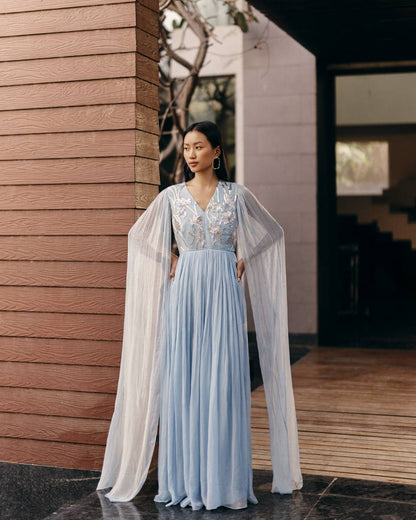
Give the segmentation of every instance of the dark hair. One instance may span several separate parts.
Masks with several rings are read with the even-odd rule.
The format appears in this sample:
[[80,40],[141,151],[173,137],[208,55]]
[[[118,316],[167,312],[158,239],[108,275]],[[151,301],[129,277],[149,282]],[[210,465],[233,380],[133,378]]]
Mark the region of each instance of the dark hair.
[[[220,147],[220,168],[214,171],[219,180],[229,180],[229,173],[222,140],[219,128],[216,124],[210,121],[202,121],[191,124],[183,133],[183,141],[186,135],[191,131],[198,131],[205,135],[213,148]],[[190,169],[185,160],[183,168],[185,181],[191,180],[195,175]]]

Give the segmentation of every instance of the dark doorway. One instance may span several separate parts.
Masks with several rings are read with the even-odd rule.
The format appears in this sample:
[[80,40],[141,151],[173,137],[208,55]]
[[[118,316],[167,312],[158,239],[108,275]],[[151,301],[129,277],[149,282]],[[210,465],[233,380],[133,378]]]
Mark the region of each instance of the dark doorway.
[[[380,346],[411,346],[416,344],[416,184],[416,120],[411,111],[416,110],[416,95],[408,97],[408,105],[398,98],[402,108],[395,113],[394,102],[371,115],[371,102],[377,107],[377,99],[373,100],[378,85],[388,92],[388,82],[402,86],[394,92],[403,97],[403,81],[416,81],[416,68],[396,66],[355,66],[330,65],[317,61],[318,145],[318,340],[321,345]],[[355,88],[354,95],[340,113],[341,98]]]

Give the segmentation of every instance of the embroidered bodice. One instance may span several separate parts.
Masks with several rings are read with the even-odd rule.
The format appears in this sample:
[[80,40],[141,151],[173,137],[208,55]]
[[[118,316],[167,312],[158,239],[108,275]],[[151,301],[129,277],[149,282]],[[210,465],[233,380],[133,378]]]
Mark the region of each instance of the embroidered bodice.
[[200,207],[186,186],[185,182],[169,187],[169,198],[172,214],[172,223],[174,234],[180,253],[191,250],[210,249],[217,249],[231,251],[236,251],[237,220],[236,211],[236,183],[220,180],[215,191],[205,210]]

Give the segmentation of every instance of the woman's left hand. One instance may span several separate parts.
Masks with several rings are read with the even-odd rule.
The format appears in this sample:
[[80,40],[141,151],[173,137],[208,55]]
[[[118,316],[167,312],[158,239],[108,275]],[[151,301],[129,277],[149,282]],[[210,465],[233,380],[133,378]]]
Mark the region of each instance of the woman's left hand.
[[241,258],[237,263],[237,280],[240,281],[245,269],[244,262]]

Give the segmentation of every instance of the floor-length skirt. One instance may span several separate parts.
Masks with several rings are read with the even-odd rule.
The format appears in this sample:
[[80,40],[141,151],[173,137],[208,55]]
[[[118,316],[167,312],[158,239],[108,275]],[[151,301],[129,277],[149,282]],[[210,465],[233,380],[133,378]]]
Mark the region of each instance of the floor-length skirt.
[[167,502],[167,506],[180,503],[182,507],[189,505],[194,509],[214,509],[221,506],[237,509],[247,507],[247,502],[258,503],[253,491],[250,418],[251,402],[245,295],[242,283],[237,280],[235,252],[213,249],[184,251],[179,256],[174,279],[170,280],[166,309],[167,314],[162,356],[161,405],[159,429],[158,492],[154,500],[158,502]]

